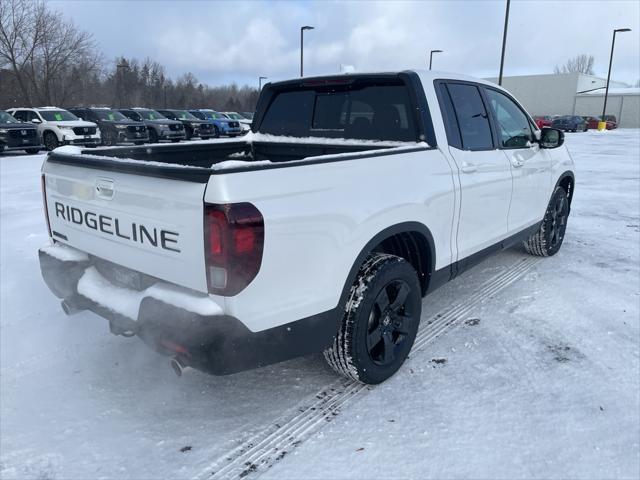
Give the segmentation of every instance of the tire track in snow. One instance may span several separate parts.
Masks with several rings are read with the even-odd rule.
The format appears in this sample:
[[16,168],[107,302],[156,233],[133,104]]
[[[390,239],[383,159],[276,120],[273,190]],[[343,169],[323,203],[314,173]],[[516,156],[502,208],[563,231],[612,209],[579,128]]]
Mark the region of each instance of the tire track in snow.
[[[275,422],[256,434],[236,448],[231,450],[214,461],[193,478],[198,479],[218,480],[223,479],[238,479],[260,474],[271,467],[304,441],[309,438],[326,424],[336,418],[343,408],[354,402],[354,400],[370,391],[374,387],[343,379],[338,379],[321,389],[311,401],[307,401],[288,411]],[[422,321],[411,353],[415,354],[438,337],[458,326],[472,310],[489,300],[499,292],[514,283],[535,266],[542,259],[538,258],[525,258],[486,281],[476,292],[459,303],[436,314],[429,319]]]

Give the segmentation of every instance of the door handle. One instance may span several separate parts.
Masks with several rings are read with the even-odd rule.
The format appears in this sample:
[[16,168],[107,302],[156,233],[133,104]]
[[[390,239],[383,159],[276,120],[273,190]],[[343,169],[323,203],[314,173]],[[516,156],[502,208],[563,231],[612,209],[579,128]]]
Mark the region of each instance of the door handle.
[[516,159],[515,158],[511,160],[512,166],[516,168],[522,167],[524,164],[524,162],[522,160]]
[[471,163],[463,162],[461,169],[463,173],[472,173],[478,170],[476,165]]

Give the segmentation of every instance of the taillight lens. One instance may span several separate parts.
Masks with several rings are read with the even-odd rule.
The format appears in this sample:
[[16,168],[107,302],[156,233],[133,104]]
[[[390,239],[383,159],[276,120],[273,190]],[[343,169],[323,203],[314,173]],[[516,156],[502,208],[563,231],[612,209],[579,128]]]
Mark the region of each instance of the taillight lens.
[[47,204],[46,187],[46,181],[45,176],[43,173],[41,176],[41,184],[43,203],[45,218],[49,237],[52,237],[52,235],[49,217],[48,212]]
[[210,293],[228,296],[235,295],[245,288],[256,276],[260,268],[263,254],[264,236],[264,221],[262,215],[255,206],[249,203],[237,203],[235,204],[205,204],[204,215],[205,249],[208,289]]

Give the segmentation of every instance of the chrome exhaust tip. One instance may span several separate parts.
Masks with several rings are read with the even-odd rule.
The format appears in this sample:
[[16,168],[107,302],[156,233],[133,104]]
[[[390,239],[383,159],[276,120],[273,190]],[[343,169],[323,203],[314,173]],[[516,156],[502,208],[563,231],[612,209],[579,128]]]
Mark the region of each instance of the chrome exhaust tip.
[[170,365],[173,370],[178,377],[181,377],[184,371],[190,368],[183,360],[178,357],[173,357],[170,361]]
[[66,315],[70,316],[75,314],[83,310],[79,308],[68,301],[64,299],[61,303],[61,305],[62,309]]

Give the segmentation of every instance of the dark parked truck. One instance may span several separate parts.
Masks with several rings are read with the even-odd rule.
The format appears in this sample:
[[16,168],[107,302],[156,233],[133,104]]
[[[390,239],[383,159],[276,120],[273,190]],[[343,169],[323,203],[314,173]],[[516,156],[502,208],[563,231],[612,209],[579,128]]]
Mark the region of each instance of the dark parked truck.
[[101,132],[102,144],[111,146],[124,143],[133,143],[139,145],[149,141],[149,135],[146,127],[144,123],[131,120],[119,112],[109,108],[95,107],[77,107],[67,109],[82,120],[90,121],[97,124]]
[[169,109],[167,110],[163,109],[157,111],[169,119],[180,121],[183,123],[185,129],[186,139],[188,140],[194,137],[199,137],[202,139],[208,139],[216,136],[213,123],[211,121],[199,119],[186,110]]
[[0,154],[6,151],[23,150],[30,154],[35,154],[44,148],[41,144],[37,129],[32,123],[23,123],[4,111],[0,111]]
[[553,256],[562,245],[574,191],[573,162],[563,142],[563,133],[553,128],[538,129],[530,116],[507,91],[492,83],[466,76],[429,72],[402,71],[397,73],[363,74],[298,79],[266,85],[260,94],[251,134],[242,138],[190,144],[85,150],[68,146],[48,154],[41,173],[51,243],[39,249],[42,276],[67,313],[89,309],[108,320],[113,333],[138,337],[170,357],[177,372],[188,366],[215,374],[232,373],[320,351],[339,374],[366,383],[381,383],[401,367],[412,347],[421,317],[422,297],[493,252],[520,243],[532,255]]
[[163,140],[167,140],[173,142],[178,142],[186,138],[183,123],[179,121],[169,119],[155,110],[143,108],[134,108],[130,109],[119,109],[118,111],[130,119],[137,122],[143,122],[147,128],[149,135],[149,142],[156,143]]

